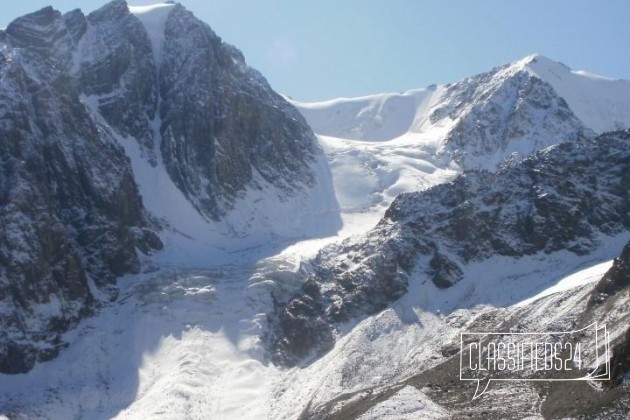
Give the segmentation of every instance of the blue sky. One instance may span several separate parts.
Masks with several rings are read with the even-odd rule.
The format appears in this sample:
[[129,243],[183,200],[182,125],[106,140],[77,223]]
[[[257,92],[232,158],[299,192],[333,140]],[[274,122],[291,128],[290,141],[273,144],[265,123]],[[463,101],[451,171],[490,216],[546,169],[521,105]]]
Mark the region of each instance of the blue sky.
[[[478,0],[316,0],[180,0],[182,4],[211,26],[222,38],[242,50],[249,64],[260,70],[276,90],[299,100],[310,101],[383,92],[392,92],[455,81],[536,52],[562,62],[577,70],[581,69],[611,77],[630,79],[630,26],[627,21],[630,16],[630,1],[622,0]],[[87,13],[107,2],[90,0],[2,0],[0,11],[0,27],[5,26],[14,18],[49,4],[63,12],[79,7]],[[139,5],[157,2],[138,0],[128,2]]]

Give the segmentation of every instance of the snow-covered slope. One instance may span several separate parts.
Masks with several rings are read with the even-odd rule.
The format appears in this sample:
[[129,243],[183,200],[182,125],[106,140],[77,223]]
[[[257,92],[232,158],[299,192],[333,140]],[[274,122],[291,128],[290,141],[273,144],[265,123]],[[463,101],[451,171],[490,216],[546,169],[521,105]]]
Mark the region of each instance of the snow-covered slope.
[[[450,289],[438,290],[430,286],[430,281],[419,275],[408,294],[378,314],[344,329],[339,342],[330,353],[295,374],[284,387],[282,408],[291,400],[308,401],[292,410],[287,418],[330,419],[370,418],[377,413],[403,419],[408,412],[417,412],[415,418],[501,418],[545,417],[542,410],[555,410],[555,417],[579,416],[590,408],[592,417],[622,419],[627,411],[629,383],[602,389],[594,384],[570,382],[565,386],[544,382],[493,382],[488,395],[481,400],[471,401],[475,390],[475,383],[458,381],[460,333],[471,331],[572,331],[595,321],[608,324],[612,344],[623,343],[630,319],[628,280],[614,294],[600,293],[603,276],[612,261],[605,261],[624,247],[623,241],[613,240],[586,260],[563,253],[541,254],[517,260],[499,258],[486,264],[481,264],[467,273],[464,282]],[[563,404],[564,395],[575,395],[568,404]],[[573,286],[557,290],[555,285],[568,283]],[[528,297],[538,292],[540,297],[532,301]],[[625,245],[626,261],[630,245]],[[624,263],[618,257],[615,264]]]
[[534,55],[525,58],[519,62],[525,68],[552,86],[559,96],[563,98],[577,117],[588,127],[598,133],[614,130],[618,130],[630,127],[630,80],[612,79],[582,71],[574,71],[564,64],[552,60],[540,55]]
[[480,171],[465,172],[452,182],[419,192],[401,194],[392,203],[378,225],[367,233],[324,248],[304,269],[308,279],[300,291],[279,307],[271,339],[273,357],[278,362],[293,365],[330,350],[334,344],[334,333],[340,324],[378,312],[406,293],[412,279],[420,273],[439,288],[450,288],[465,277],[466,267],[500,256],[519,258],[541,252],[551,253],[563,250],[583,257],[606,245],[610,238],[621,234],[627,241],[629,231],[627,176],[630,171],[630,130],[600,135],[595,139],[573,143],[567,142],[542,150],[520,162],[510,162],[495,173]]
[[[441,117],[429,122],[429,116],[435,108],[445,105],[443,96],[444,90],[466,81],[440,86],[433,85],[425,89],[413,90],[397,94],[389,93],[353,98],[341,98],[322,102],[306,103],[293,101],[303,114],[316,133],[327,136],[354,140],[373,141],[385,141],[392,140],[408,133],[420,133],[432,130],[437,123],[445,124]],[[486,83],[500,75],[512,75],[523,70],[552,86],[556,94],[565,100],[573,113],[589,128],[598,133],[630,127],[630,81],[610,79],[583,71],[574,71],[565,65],[540,55],[535,54],[493,70],[487,74]]]
[[[621,236],[585,259],[566,252],[533,255],[517,261],[500,257],[471,268],[455,287],[441,291],[420,274],[407,295],[379,314],[346,327],[335,349],[308,367],[283,370],[268,362],[261,337],[267,329],[267,313],[273,304],[270,294],[297,287],[296,267],[272,257],[255,266],[228,266],[205,270],[167,270],[123,279],[120,300],[67,335],[72,345],[55,360],[38,366],[26,375],[12,376],[0,375],[0,414],[30,418],[62,419],[83,416],[89,418],[140,418],[155,417],[188,418],[296,419],[308,413],[312,419],[334,418],[351,419],[359,416],[342,414],[344,409],[363,402],[364,419],[377,418],[390,412],[410,419],[451,416],[453,408],[435,399],[436,388],[404,388],[403,380],[447,362],[454,343],[459,343],[461,329],[492,328],[507,319],[516,319],[529,329],[571,329],[597,283],[623,245]],[[627,316],[628,295],[621,294],[618,301],[608,303],[611,339],[618,339]],[[538,393],[528,392],[510,400],[511,409],[537,411]],[[475,387],[467,382],[456,384],[462,399],[469,401]],[[369,396],[383,393],[393,387],[390,397],[367,403]],[[493,399],[500,397],[503,385],[491,388]],[[455,375],[433,380],[449,382]],[[533,302],[528,299],[535,293],[541,297]]]
[[[0,416],[32,418],[329,418],[437,418],[470,414],[449,402],[454,393],[438,396],[432,381],[418,386],[403,381],[448,364],[461,329],[499,324],[507,318],[519,325],[570,328],[591,299],[605,299],[596,316],[616,323],[610,330],[617,340],[628,320],[627,290],[594,286],[627,239],[627,231],[624,149],[602,153],[594,164],[590,152],[564,145],[537,155],[534,168],[515,170],[516,158],[497,174],[476,173],[429,193],[420,192],[452,180],[465,168],[493,168],[513,151],[523,155],[562,140],[583,141],[597,131],[627,124],[626,84],[572,71],[541,57],[532,57],[453,84],[400,93],[296,105],[318,134],[319,146],[300,113],[271,90],[260,74],[249,68],[238,50],[228,45],[180,5],[130,6],[118,0],[87,16],[77,10],[62,16],[51,7],[12,24],[0,37],[0,114],[10,117],[0,121],[0,297],[0,320],[6,371],[33,370],[21,375],[0,375]],[[288,369],[273,365],[269,344],[279,335],[276,314],[288,302],[284,328],[290,345],[302,336],[303,367]],[[547,392],[524,387],[527,396],[511,400],[509,406],[538,416]],[[322,246],[353,234],[359,235],[312,258]],[[569,166],[557,164],[552,155],[563,151],[575,158]],[[340,281],[305,280],[310,268]],[[327,354],[315,359],[310,344],[326,345]],[[99,308],[92,303],[111,297],[119,299]],[[592,168],[592,176],[572,174],[584,167]],[[432,236],[437,247],[417,247]],[[461,388],[439,381],[444,392]],[[19,365],[23,344],[31,351]],[[367,234],[390,208],[387,218]],[[129,272],[118,286],[114,278]],[[59,358],[43,363],[61,349]],[[33,297],[25,309],[23,296]]]
[[323,102],[309,103],[292,102],[298,107],[309,123],[319,135],[366,141],[386,141],[394,139],[412,130],[418,119],[422,119],[426,110],[439,94],[436,86],[425,89],[413,90],[398,94],[384,94],[353,98],[341,98]]
[[142,23],[150,40],[156,63],[160,63],[162,58],[162,54],[165,37],[166,21],[176,3],[160,3],[152,5],[140,6],[128,6],[130,12],[136,16]]
[[563,65],[541,56],[535,55],[455,83],[393,94],[372,95],[358,98],[342,98],[316,103],[293,102],[316,132],[329,160],[336,196],[342,210],[346,233],[357,232],[356,225],[373,226],[393,199],[402,192],[421,190],[448,180],[464,169],[495,169],[502,160],[508,157],[520,159],[537,150],[559,142],[591,137],[596,133],[630,126],[630,81],[610,80],[572,71]]
[[0,274],[0,372],[25,372],[38,361],[51,359],[63,345],[61,334],[99,306],[117,297],[116,277],[162,264],[199,267],[234,261],[253,248],[252,259],[275,252],[276,248],[304,238],[334,235],[341,223],[327,164],[313,132],[298,111],[273,90],[259,72],[249,67],[239,50],[223,42],[210,28],[179,4],[168,3],[130,8],[125,1],[115,0],[86,16],[78,9],[63,15],[51,6],[17,19],[0,35]]

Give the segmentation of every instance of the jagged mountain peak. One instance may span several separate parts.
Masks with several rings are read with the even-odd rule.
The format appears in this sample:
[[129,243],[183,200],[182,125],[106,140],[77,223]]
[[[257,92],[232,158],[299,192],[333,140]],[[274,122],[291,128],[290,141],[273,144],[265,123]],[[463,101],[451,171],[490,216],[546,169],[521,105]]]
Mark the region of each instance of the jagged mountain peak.
[[563,63],[552,59],[539,53],[533,53],[522,58],[508,65],[515,66],[519,66],[523,68],[541,67],[554,68],[562,68],[566,71],[571,71],[570,67]]
[[[611,79],[584,71],[575,71],[565,64],[539,54],[532,54],[484,73],[442,86],[431,86],[431,89],[412,90],[398,94],[392,93],[365,96],[360,98],[344,98],[314,103],[295,103],[304,114],[318,134],[356,140],[379,141],[389,141],[411,133],[422,133],[444,124],[440,120],[448,116],[448,112],[430,117],[435,109],[448,107],[443,94],[444,90],[462,89],[472,93],[477,90],[482,100],[504,83],[523,84],[533,76],[551,86],[553,93],[567,102],[569,108],[585,127],[598,133],[630,127],[630,116],[626,111],[630,104],[630,81]],[[468,109],[476,105],[471,102],[465,102]],[[450,104],[456,107],[461,101]]]
[[6,30],[7,37],[5,42],[7,41],[19,48],[22,48],[32,53],[39,54],[54,51],[64,48],[63,44],[67,41],[67,29],[64,23],[61,13],[50,6],[48,6],[37,11],[18,18],[9,24]]
[[509,66],[522,68],[529,71],[534,75],[544,78],[552,74],[556,77],[560,78],[569,76],[571,74],[597,80],[613,81],[617,80],[624,81],[621,79],[616,79],[596,74],[583,70],[574,70],[568,65],[560,61],[558,61],[538,53],[534,53],[512,63]]
[[34,25],[43,26],[49,24],[55,17],[59,17],[61,16],[60,12],[56,10],[50,5],[42,8],[38,10],[17,18],[8,25],[7,29],[27,22]]
[[6,297],[0,319],[0,373],[29,371],[35,363],[54,356],[62,345],[61,335],[104,301],[117,298],[116,277],[137,272],[150,257],[162,264],[206,265],[232,257],[237,250],[301,237],[335,233],[340,223],[326,161],[313,133],[299,112],[277,94],[257,71],[247,66],[240,51],[222,41],[209,26],[179,4],[162,3],[156,6],[129,6],[126,1],[116,0],[86,15],[78,9],[64,15],[50,7],[15,20],[0,36],[0,237],[0,295]]
[[444,137],[440,153],[453,159],[466,169],[494,169],[505,158],[512,155],[522,157],[544,147],[563,141],[571,141],[594,134],[573,112],[567,103],[550,84],[529,70],[528,65],[534,58],[527,58],[518,62],[498,67],[490,71],[447,86],[437,106],[430,113],[429,120],[435,124],[442,124],[446,121],[452,121],[452,127]]
[[612,80],[581,71],[574,71],[564,64],[539,54],[532,54],[516,61],[496,67],[487,72],[469,77],[454,83],[398,93],[373,95],[355,98],[343,98],[315,103],[294,103],[318,134],[346,141],[392,142],[392,146],[405,145],[438,157],[432,164],[443,167],[454,161],[463,169],[495,169],[502,160],[514,154],[523,157],[536,150],[563,141],[593,136],[602,132],[630,128],[630,82],[623,80]]
[[598,133],[613,130],[618,130],[630,127],[630,116],[627,111],[630,105],[630,81],[621,79],[615,79],[599,75],[583,70],[574,70],[567,65],[538,54],[534,54],[526,57],[512,64],[513,68],[521,68],[551,85],[556,93],[566,101],[574,114],[589,128]]
[[113,17],[124,18],[130,14],[128,6],[126,0],[113,0],[101,7],[93,11],[88,15],[91,20],[98,20],[103,19],[107,17]]

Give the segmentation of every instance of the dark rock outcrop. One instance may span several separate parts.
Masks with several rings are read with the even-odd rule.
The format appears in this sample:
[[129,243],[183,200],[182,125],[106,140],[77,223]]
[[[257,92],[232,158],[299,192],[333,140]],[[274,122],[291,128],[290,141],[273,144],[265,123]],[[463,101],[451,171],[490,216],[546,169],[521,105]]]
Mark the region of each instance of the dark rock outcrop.
[[[161,224],[146,212],[123,142],[137,142],[146,160],[154,166],[162,163],[175,184],[206,219],[220,220],[248,190],[270,186],[284,192],[286,200],[316,182],[312,164],[321,153],[310,129],[296,110],[272,90],[260,74],[247,66],[239,50],[222,42],[209,27],[179,5],[170,6],[163,33],[149,33],[139,17],[131,13],[125,1],[115,0],[87,16],[77,9],[64,15],[49,7],[16,20],[0,33],[0,373],[27,372],[37,361],[52,358],[63,344],[60,336],[101,303],[117,298],[116,277],[140,270],[140,256],[163,247],[158,234]],[[155,38],[164,37],[162,51],[155,50]]]
[[619,258],[615,259],[611,268],[598,283],[593,292],[589,301],[589,306],[600,305],[610,297],[622,290],[630,287],[630,242],[624,248]]
[[[318,294],[300,292],[287,305],[279,308],[279,313],[286,317],[308,297],[318,296],[319,302],[310,305],[314,308],[323,308],[311,317],[318,320],[318,334],[333,330],[338,322],[378,312],[406,292],[411,272],[428,277],[438,287],[449,287],[460,279],[467,264],[497,255],[513,257],[566,250],[578,255],[588,254],[598,246],[600,234],[611,236],[625,232],[630,228],[630,130],[603,134],[594,140],[559,144],[536,153],[521,162],[507,162],[495,173],[479,171],[466,172],[450,183],[437,186],[423,192],[402,194],[395,199],[377,226],[365,235],[324,248],[305,270],[310,277],[308,289],[320,288]],[[304,344],[311,341],[309,329],[287,330],[285,324],[277,323],[269,338],[272,351],[278,361],[298,361]],[[603,282],[602,289],[610,289],[613,285]],[[616,271],[623,272],[625,266],[619,263]],[[315,344],[314,353],[324,352]],[[321,323],[319,319],[327,319],[329,323]]]
[[228,212],[248,185],[269,184],[291,192],[315,181],[309,165],[320,151],[313,133],[297,110],[271,89],[265,79],[255,70],[247,66],[240,51],[224,42],[205,24],[197,19],[180,5],[175,5],[167,21],[163,57],[159,68],[161,152],[168,172],[176,184],[195,205],[210,218],[217,219]]
[[55,355],[60,344],[60,335],[93,309],[94,302],[100,299],[114,299],[117,293],[115,285],[116,276],[140,270],[136,248],[146,252],[162,247],[160,241],[153,231],[145,213],[128,160],[120,146],[101,132],[80,100],[81,91],[76,81],[69,73],[74,42],[59,12],[47,8],[14,21],[8,28],[2,51],[8,58],[0,66],[0,201],[0,326],[0,371],[7,373],[25,372],[38,360],[45,360]]
[[[457,380],[461,370],[460,333],[451,334],[452,341],[443,344],[440,351],[444,359],[428,368],[419,363],[415,372],[375,385],[363,382],[359,388],[339,394],[325,402],[316,401],[306,406],[300,417],[306,419],[336,419],[357,418],[386,401],[404,406],[395,396],[403,388],[411,386],[423,393],[423,397],[442,408],[450,418],[518,419],[525,415],[555,418],[626,419],[630,402],[630,331],[627,327],[630,315],[627,309],[630,302],[630,288],[623,266],[628,262],[628,243],[620,256],[597,284],[585,284],[545,296],[521,306],[490,308],[480,316],[469,315],[466,331],[506,331],[526,333],[535,330],[539,332],[554,330],[561,324],[566,331],[576,331],[572,339],[587,345],[583,349],[590,347],[595,340],[596,331],[592,328],[582,328],[598,323],[600,335],[602,326],[606,324],[610,342],[609,364],[602,358],[598,359],[600,365],[594,374],[604,376],[602,381],[586,381],[566,380],[575,377],[575,372],[554,369],[543,372],[519,372],[523,380],[528,374],[543,381],[500,381],[502,374],[515,375],[514,371],[493,371],[493,380],[486,393],[473,400],[475,383]],[[582,366],[583,375],[591,374],[594,365]],[[599,336],[600,350],[604,351],[604,342]],[[622,287],[609,287],[612,283],[626,285]],[[497,337],[485,336],[482,340],[493,340]],[[610,367],[610,381],[606,378]],[[596,297],[606,296],[604,300]]]
[[452,120],[457,121],[444,140],[445,146],[443,152],[448,154],[465,169],[487,169],[494,170],[496,165],[512,154],[519,158],[556,143],[595,137],[594,133],[583,124],[574,114],[564,99],[559,96],[551,85],[530,72],[524,64],[516,63],[495,68],[491,71],[448,85],[442,100],[443,104],[432,112],[429,118],[436,122],[447,116]]

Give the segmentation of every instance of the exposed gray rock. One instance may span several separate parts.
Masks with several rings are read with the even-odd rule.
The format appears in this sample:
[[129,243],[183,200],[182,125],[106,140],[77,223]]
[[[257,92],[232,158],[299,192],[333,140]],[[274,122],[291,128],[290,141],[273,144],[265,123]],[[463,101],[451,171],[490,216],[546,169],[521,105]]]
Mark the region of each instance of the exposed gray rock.
[[611,296],[626,288],[630,288],[630,242],[624,248],[619,258],[615,259],[612,266],[609,270],[599,282],[595,288],[589,302],[590,305],[601,305]]
[[271,89],[265,79],[255,70],[247,66],[240,51],[224,42],[204,23],[198,20],[180,5],[176,5],[167,20],[163,59],[159,67],[160,109],[162,142],[161,149],[165,165],[174,182],[200,210],[213,219],[219,218],[232,208],[235,200],[246,186],[265,182],[290,192],[315,182],[309,165],[320,151],[313,133],[297,110]]
[[[562,143],[540,151],[520,162],[507,162],[495,173],[480,171],[466,172],[452,182],[440,185],[423,192],[402,194],[395,199],[377,226],[366,234],[324,248],[305,270],[309,292],[302,290],[285,305],[278,308],[279,319],[311,316],[310,328],[287,329],[286,323],[276,322],[270,337],[271,354],[277,362],[291,365],[300,362],[304,344],[313,341],[309,334],[328,335],[338,323],[379,311],[406,292],[411,272],[425,273],[438,287],[448,287],[460,279],[466,264],[496,255],[513,257],[566,250],[578,255],[588,254],[598,246],[598,236],[619,234],[630,229],[630,130],[603,134],[594,140]],[[312,314],[293,313],[307,301],[310,308],[322,308]],[[321,354],[331,345],[326,341],[324,346],[315,345],[311,353]],[[302,324],[310,324],[303,318]]]
[[563,98],[558,95],[552,86],[517,63],[498,67],[488,72],[448,85],[445,94],[440,100],[442,104],[431,113],[430,120],[436,122],[447,116],[457,122],[446,136],[444,149],[442,153],[447,154],[465,169],[493,169],[505,158],[513,154],[518,158],[523,158],[529,154],[548,146],[562,142],[594,137],[594,133],[589,129],[576,117]]
[[[567,331],[576,331],[570,341],[586,343],[595,341],[595,329],[581,330],[597,321],[599,326],[606,324],[610,335],[609,361],[611,380],[595,381],[583,381],[567,380],[567,372],[553,369],[545,372],[521,372],[518,377],[543,379],[543,381],[501,381],[502,377],[514,378],[514,371],[494,371],[486,394],[473,400],[475,382],[457,380],[461,369],[460,337],[457,333],[439,350],[443,357],[439,362],[428,367],[418,363],[416,372],[408,373],[393,380],[372,385],[368,382],[323,402],[313,398],[300,415],[300,419],[338,419],[361,418],[375,407],[389,400],[390,404],[396,400],[396,394],[400,389],[410,386],[422,392],[428,400],[424,406],[435,404],[445,409],[448,418],[517,419],[527,416],[549,418],[608,419],[626,419],[630,402],[630,384],[627,379],[630,368],[630,331],[627,327],[629,321],[630,287],[624,267],[627,262],[630,244],[626,244],[620,257],[616,259],[611,269],[595,284],[586,284],[539,298],[523,306],[488,308],[480,316],[470,313],[466,320],[466,331],[483,331],[540,332],[556,330],[559,324]],[[599,359],[600,366],[595,373],[605,375],[607,367],[604,359]],[[591,373],[593,365],[583,369],[585,375]],[[604,301],[600,299],[603,289],[607,290]],[[621,287],[609,288],[611,282]],[[480,340],[490,339],[490,336],[480,336]]]
[[54,356],[62,344],[61,335],[102,302],[117,298],[116,277],[140,270],[139,256],[162,248],[157,222],[145,211],[131,166],[120,141],[137,141],[148,161],[155,166],[161,159],[175,184],[206,218],[218,220],[225,216],[248,188],[260,188],[263,182],[285,192],[286,200],[316,182],[311,164],[322,154],[309,127],[298,112],[271,89],[259,73],[247,66],[239,50],[222,42],[209,27],[179,5],[174,5],[165,24],[164,45],[161,55],[154,51],[150,33],[122,0],[115,0],[87,16],[77,9],[64,15],[49,7],[15,20],[0,35],[0,373],[26,372],[37,362]]
[[150,230],[128,161],[121,147],[101,133],[80,101],[80,90],[69,72],[74,42],[60,13],[49,7],[14,21],[7,29],[7,36],[1,48],[6,58],[0,67],[0,174],[0,326],[0,372],[13,373],[28,371],[37,360],[45,360],[57,354],[61,334],[93,309],[96,291],[106,299],[116,298],[115,277],[140,269],[136,248],[147,252],[162,247],[159,238]]

